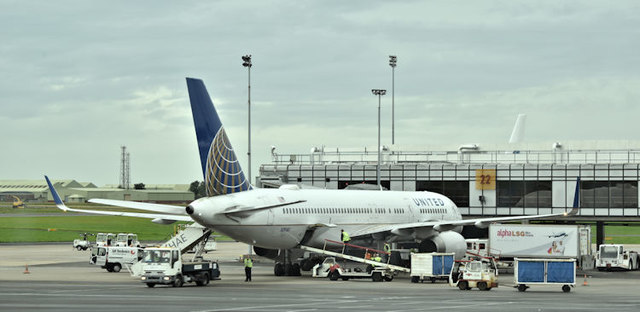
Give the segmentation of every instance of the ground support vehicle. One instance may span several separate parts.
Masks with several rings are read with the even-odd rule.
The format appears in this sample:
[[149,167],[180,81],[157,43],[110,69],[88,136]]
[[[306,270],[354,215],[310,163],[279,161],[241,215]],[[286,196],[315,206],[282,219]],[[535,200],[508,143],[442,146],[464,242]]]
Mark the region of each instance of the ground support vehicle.
[[74,239],[73,244],[73,248],[79,251],[85,250],[91,247],[91,244],[88,239],[88,236],[92,236],[95,234],[88,233],[84,233],[79,235],[83,238],[81,239]]
[[489,239],[487,248],[490,256],[499,257],[501,261],[510,261],[516,257],[525,258],[553,258],[560,259],[575,258],[582,269],[592,269],[595,260],[591,250],[591,226],[576,225],[522,224],[490,224],[489,229]]
[[521,293],[530,287],[527,285],[562,285],[562,292],[570,292],[571,287],[575,287],[576,269],[576,259],[531,259],[515,258],[514,265],[514,280],[515,286]]
[[428,279],[433,283],[438,279],[448,279],[449,276],[453,267],[454,261],[455,253],[411,253],[411,272],[410,274],[412,283],[422,282],[426,279]]
[[312,277],[327,277],[331,280],[336,281],[340,279],[346,281],[350,279],[364,279],[371,278],[373,282],[389,281],[393,281],[394,274],[391,270],[381,267],[370,265],[363,269],[362,267],[352,267],[350,268],[344,267],[338,264],[335,257],[328,257],[320,264],[315,265],[312,269]]
[[498,287],[498,272],[495,260],[489,257],[480,258],[479,256],[478,260],[456,260],[449,276],[449,282],[450,286],[458,287],[461,290],[470,290],[476,287],[481,290],[489,290],[495,287]]
[[199,286],[206,286],[211,280],[220,279],[220,273],[217,261],[204,260],[200,257],[197,257],[190,262],[182,257],[181,250],[174,248],[161,247],[159,248],[149,248],[145,249],[143,259],[141,260],[143,273],[141,277],[141,282],[145,283],[148,287],[153,287],[158,284],[172,285],[174,287],[180,287],[186,282],[194,282]]
[[599,246],[599,250],[596,256],[596,268],[601,271],[607,270],[611,271],[616,269],[621,270],[637,270],[640,265],[640,257],[638,252],[626,249],[623,245],[613,244],[604,244]]
[[[314,266],[312,276],[319,277],[328,277],[332,280],[336,280],[340,279],[347,280],[353,278],[370,278],[374,281],[379,282],[385,280],[390,282],[398,272],[405,272],[409,273],[411,269],[389,264],[389,253],[387,252],[366,247],[330,240],[326,240],[322,250],[321,249],[303,245],[299,247],[304,250],[327,256],[323,262]],[[367,265],[364,271],[359,267],[352,268],[342,267],[336,263],[336,258],[344,259],[346,264],[347,260]],[[378,261],[373,260],[376,254],[385,256],[388,262],[382,262],[382,257],[379,257]],[[328,245],[338,246],[340,252],[328,250]],[[348,248],[352,250],[349,254],[344,251]],[[363,257],[356,256],[361,253]]]
[[123,247],[141,247],[141,244],[139,243],[137,234],[129,233],[119,233],[116,238],[116,246]]
[[115,234],[111,233],[97,233],[96,236],[96,246],[100,247],[109,246],[110,246],[115,243],[115,238],[116,238]]
[[101,268],[105,269],[109,272],[119,272],[126,265],[131,265],[139,261],[142,256],[142,248],[134,247],[110,247],[97,247],[92,249],[92,253],[90,263],[101,266]]

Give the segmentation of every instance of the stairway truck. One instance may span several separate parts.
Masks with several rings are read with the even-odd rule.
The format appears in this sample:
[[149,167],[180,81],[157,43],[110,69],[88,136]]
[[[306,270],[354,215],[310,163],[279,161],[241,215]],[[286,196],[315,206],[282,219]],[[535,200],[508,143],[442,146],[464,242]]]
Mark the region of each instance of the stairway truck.
[[515,286],[521,293],[529,288],[529,285],[560,285],[563,292],[570,292],[571,288],[575,287],[576,271],[576,259],[530,259],[514,258],[514,280]]
[[142,260],[141,259],[143,273],[140,280],[149,287],[153,287],[158,284],[170,285],[174,287],[180,287],[185,283],[193,282],[200,286],[206,286],[212,280],[220,279],[220,270],[217,262],[199,258],[191,261],[184,259],[180,249],[162,247],[158,248],[146,248]]
[[601,271],[606,270],[638,270],[640,263],[640,257],[638,252],[630,250],[619,244],[601,244],[596,257],[596,268]]
[[139,261],[142,256],[142,248],[136,247],[94,247],[92,251],[90,262],[92,264],[98,265],[109,272],[119,272],[126,265],[131,265]]
[[492,224],[489,228],[489,244],[488,249],[492,257],[498,258],[502,261],[511,260],[517,257],[524,258],[556,258],[563,259],[572,258],[577,259],[578,265],[584,268],[592,268],[594,260],[591,250],[591,226],[576,225],[520,224]]
[[422,282],[428,279],[433,283],[438,279],[442,279],[447,280],[453,267],[454,261],[455,253],[411,253],[411,272],[410,274],[412,283]]

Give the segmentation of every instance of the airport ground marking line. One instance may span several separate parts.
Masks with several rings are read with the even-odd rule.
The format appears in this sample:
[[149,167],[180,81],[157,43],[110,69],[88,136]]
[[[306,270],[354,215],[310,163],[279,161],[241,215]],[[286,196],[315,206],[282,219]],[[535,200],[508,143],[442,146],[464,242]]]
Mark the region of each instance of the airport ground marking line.
[[[251,310],[258,309],[263,310],[273,308],[278,308],[292,306],[300,306],[313,305],[318,303],[314,302],[312,303],[286,304],[270,305],[266,306],[264,305],[254,306],[250,306],[231,308],[212,309],[202,310],[194,310],[191,312],[211,312],[222,311]],[[362,301],[360,300],[344,300],[340,301],[331,302],[334,304],[352,303]]]

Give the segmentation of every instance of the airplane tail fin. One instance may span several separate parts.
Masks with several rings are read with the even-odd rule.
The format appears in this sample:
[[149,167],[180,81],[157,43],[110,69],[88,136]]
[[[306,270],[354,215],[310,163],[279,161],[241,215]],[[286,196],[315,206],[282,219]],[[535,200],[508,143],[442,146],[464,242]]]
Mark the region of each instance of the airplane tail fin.
[[202,80],[191,78],[186,78],[194,123],[207,195],[211,196],[234,193],[252,189],[250,182],[245,177],[235,153],[231,145],[210,97]]
[[578,213],[580,206],[580,177],[577,177],[576,182],[575,195],[574,193],[573,209],[567,214],[570,215],[575,215]]

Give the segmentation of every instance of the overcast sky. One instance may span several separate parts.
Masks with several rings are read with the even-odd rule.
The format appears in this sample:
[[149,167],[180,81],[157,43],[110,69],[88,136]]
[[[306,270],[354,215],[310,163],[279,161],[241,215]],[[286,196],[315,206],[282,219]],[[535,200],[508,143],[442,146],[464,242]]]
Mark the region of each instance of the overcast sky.
[[[377,99],[370,93],[372,88],[391,89],[390,53],[399,56],[395,73],[396,145],[418,146],[471,143],[507,143],[518,112],[527,114],[526,141],[539,142],[574,140],[640,140],[640,2],[636,1],[280,1],[0,1],[0,130],[3,148],[0,157],[0,179],[41,179],[44,173],[55,179],[75,179],[100,184],[118,184],[120,145],[126,145],[131,153],[131,180],[135,183],[189,183],[202,177],[184,77],[203,78],[237,154],[246,169],[247,123],[247,74],[240,57],[252,53],[252,129],[253,175],[260,164],[270,161],[270,146],[275,145],[279,153],[307,153],[314,146],[365,147],[377,144]],[[391,95],[383,96],[382,144],[391,144]]]

